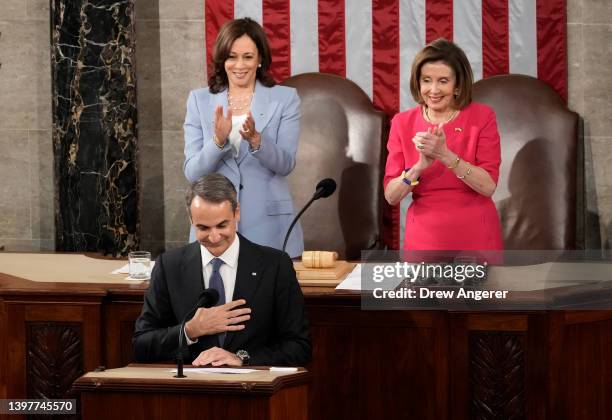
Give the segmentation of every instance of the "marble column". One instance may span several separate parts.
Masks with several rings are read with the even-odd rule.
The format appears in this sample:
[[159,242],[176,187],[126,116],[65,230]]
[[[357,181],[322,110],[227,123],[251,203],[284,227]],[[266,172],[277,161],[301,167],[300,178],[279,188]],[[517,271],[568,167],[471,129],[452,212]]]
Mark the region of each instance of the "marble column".
[[139,247],[138,179],[136,116],[135,46],[133,0],[51,0],[51,38],[54,162],[56,194],[55,216],[56,220],[56,250],[61,251],[100,251],[113,254],[124,254]]

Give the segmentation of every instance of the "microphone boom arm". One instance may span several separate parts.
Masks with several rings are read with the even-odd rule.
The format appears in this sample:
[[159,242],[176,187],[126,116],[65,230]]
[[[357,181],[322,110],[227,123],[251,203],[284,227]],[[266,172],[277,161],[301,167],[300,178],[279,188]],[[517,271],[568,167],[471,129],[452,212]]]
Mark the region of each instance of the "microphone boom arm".
[[285,251],[288,240],[292,231],[292,230],[300,217],[308,208],[317,197],[316,198],[316,195],[311,198],[298,214],[296,215],[291,224],[284,239],[283,247],[282,248],[283,252]]
[[302,209],[295,217],[290,225],[285,237],[282,249],[283,253],[285,251],[288,240],[293,228],[302,214],[308,209],[312,202],[321,198],[326,198],[333,194],[336,189],[336,183],[333,179],[329,178],[325,178],[318,183],[316,187],[315,192],[311,198]]
[[179,342],[176,360],[177,360],[177,374],[173,377],[178,378],[184,378],[186,377],[183,372],[184,360],[183,354],[185,337],[185,325],[188,319],[194,315],[198,308],[203,307],[207,308],[213,306],[218,302],[219,296],[218,291],[214,289],[205,289],[200,295],[198,301],[191,311],[188,312],[184,317],[180,325],[178,341]]

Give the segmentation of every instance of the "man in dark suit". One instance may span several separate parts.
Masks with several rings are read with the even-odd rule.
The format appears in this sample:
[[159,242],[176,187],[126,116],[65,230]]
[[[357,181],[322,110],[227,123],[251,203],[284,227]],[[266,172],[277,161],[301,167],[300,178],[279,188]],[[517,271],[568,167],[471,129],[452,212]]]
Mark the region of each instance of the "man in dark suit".
[[[177,353],[180,334],[184,334],[189,348],[188,360],[197,365],[303,365],[311,359],[311,346],[304,311],[304,301],[289,255],[278,250],[254,244],[236,232],[240,209],[233,184],[221,174],[210,174],[193,183],[187,195],[187,204],[197,241],[163,254],[157,258],[141,314],[136,323],[133,341],[136,360],[140,362],[151,362],[174,359]],[[181,331],[180,322],[194,306],[205,288],[215,288],[220,294],[219,304],[210,308],[199,308]]]

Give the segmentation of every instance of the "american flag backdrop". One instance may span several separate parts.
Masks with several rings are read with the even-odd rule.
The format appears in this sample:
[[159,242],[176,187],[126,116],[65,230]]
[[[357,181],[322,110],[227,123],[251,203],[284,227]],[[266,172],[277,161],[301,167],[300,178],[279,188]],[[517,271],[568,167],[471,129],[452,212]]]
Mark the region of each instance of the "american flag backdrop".
[[[206,58],[209,65],[216,35],[221,25],[229,19],[248,16],[262,24],[269,38],[273,56],[272,73],[277,80],[281,81],[293,75],[306,72],[325,72],[341,75],[357,83],[370,97],[376,106],[391,116],[414,105],[409,88],[411,63],[416,53],[428,42],[440,37],[452,40],[464,49],[471,63],[476,80],[499,74],[517,73],[531,75],[548,83],[566,100],[567,92],[566,0],[292,0],[205,0]],[[400,246],[399,223],[399,212],[395,210],[389,214],[393,227],[386,233],[388,246],[396,249]]]

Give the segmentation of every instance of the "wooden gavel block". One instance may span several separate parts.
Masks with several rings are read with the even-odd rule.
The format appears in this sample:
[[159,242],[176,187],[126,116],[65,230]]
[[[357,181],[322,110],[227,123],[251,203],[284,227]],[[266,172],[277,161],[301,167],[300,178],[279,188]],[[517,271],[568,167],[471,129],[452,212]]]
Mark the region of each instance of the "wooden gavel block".
[[307,268],[330,268],[335,266],[338,256],[338,252],[324,251],[304,251],[302,255],[302,264]]

